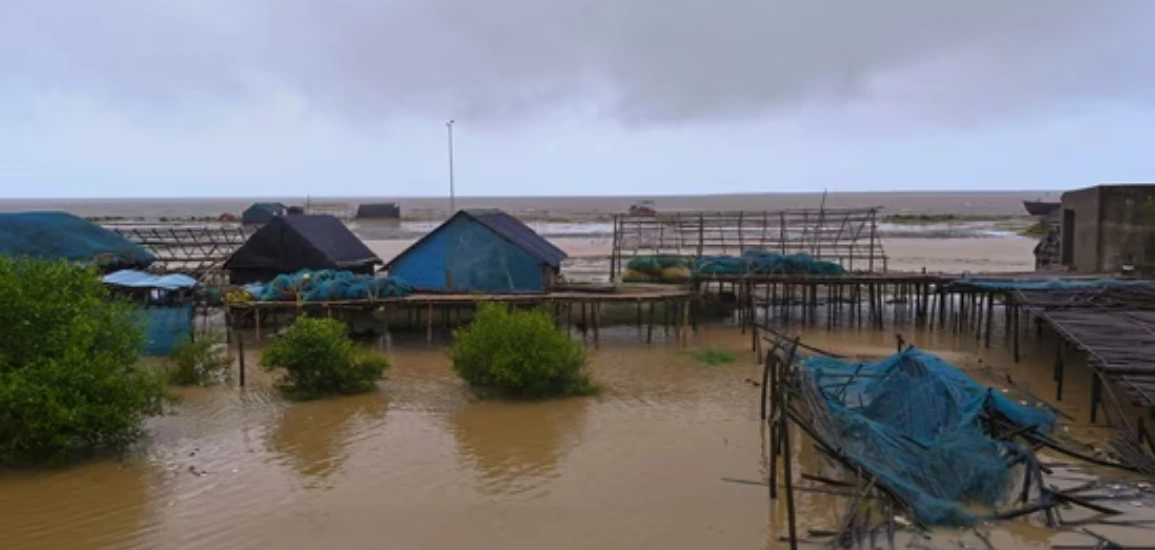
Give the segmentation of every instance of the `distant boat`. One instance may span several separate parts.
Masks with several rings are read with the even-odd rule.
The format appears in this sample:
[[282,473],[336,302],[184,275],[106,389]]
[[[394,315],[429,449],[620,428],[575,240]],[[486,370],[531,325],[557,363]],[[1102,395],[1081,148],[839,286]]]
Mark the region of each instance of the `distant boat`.
[[1037,201],[1024,201],[1024,206],[1028,213],[1033,216],[1044,216],[1060,207],[1061,203],[1058,202]]

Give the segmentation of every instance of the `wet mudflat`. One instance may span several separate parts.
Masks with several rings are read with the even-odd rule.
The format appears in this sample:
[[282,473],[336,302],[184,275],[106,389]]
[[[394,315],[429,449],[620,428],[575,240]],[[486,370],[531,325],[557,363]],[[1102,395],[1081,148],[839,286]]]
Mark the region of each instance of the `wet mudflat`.
[[[123,460],[98,460],[54,471],[0,472],[0,549],[113,548],[443,548],[783,548],[785,503],[770,503],[765,487],[725,482],[722,478],[765,480],[765,434],[758,416],[758,389],[748,381],[761,378],[746,336],[731,328],[713,327],[695,336],[691,346],[739,351],[736,364],[704,366],[676,343],[638,344],[632,328],[608,329],[599,351],[591,352],[593,376],[606,388],[600,396],[536,403],[476,401],[457,379],[443,350],[396,342],[387,353],[394,367],[377,394],[296,404],[284,402],[256,370],[256,352],[251,350],[249,388],[222,387],[188,390],[174,414],[149,422],[150,438]],[[915,332],[907,339],[979,374],[997,377],[1007,374],[1042,397],[1049,395],[1050,356],[1031,352],[1016,366],[999,346],[980,355],[974,338]],[[1054,543],[1086,543],[1087,536],[1054,533],[1027,520],[992,526],[989,538],[996,548],[1045,548]],[[812,331],[806,341],[841,352],[881,356],[894,350],[893,334]],[[844,499],[816,493],[800,493],[798,514],[803,528],[836,528]],[[1081,367],[1071,367],[1067,381],[1070,397],[1060,404],[1081,436],[1096,437],[1107,430],[1085,426],[1087,404]],[[799,472],[820,468],[810,445],[792,445]],[[1131,544],[1149,531],[1100,530]],[[1059,472],[1070,479],[1092,479],[1096,472],[1077,469]],[[1144,513],[1144,503],[1117,504]]]

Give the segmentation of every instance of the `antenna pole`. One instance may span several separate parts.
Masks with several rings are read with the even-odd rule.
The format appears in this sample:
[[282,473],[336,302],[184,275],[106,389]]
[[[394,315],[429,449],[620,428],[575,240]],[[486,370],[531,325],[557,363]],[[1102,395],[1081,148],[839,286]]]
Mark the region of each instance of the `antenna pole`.
[[450,210],[449,215],[451,216],[456,212],[455,201],[454,161],[454,153],[453,132],[454,120],[449,120],[446,124],[447,129],[448,147],[448,169],[450,197]]

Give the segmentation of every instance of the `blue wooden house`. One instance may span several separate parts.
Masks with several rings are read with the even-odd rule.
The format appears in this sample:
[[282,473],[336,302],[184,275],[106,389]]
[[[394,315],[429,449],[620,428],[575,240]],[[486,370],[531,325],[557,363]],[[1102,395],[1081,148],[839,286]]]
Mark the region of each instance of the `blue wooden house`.
[[385,265],[390,275],[401,277],[419,289],[461,292],[516,293],[549,292],[560,270],[560,265],[566,254],[543,238],[519,220],[500,210],[461,210]]

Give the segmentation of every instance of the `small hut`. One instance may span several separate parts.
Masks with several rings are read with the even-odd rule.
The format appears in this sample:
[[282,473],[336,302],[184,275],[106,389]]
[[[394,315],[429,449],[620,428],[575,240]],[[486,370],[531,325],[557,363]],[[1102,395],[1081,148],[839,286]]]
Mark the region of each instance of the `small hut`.
[[426,235],[387,264],[390,275],[402,277],[419,289],[442,290],[459,292],[514,293],[545,292],[551,290],[566,254],[514,217],[500,210],[461,210],[443,224]]
[[303,269],[316,270],[327,269],[352,271],[356,273],[372,274],[376,265],[382,261],[337,218],[329,215],[291,215],[283,217],[276,217],[250,236],[247,241],[226,260],[223,267],[230,272],[230,281],[233,285],[268,281],[280,274],[292,273]]
[[383,220],[396,220],[401,218],[401,210],[399,205],[395,203],[374,203],[372,204],[363,204],[359,205],[356,213],[356,219]]
[[143,354],[151,356],[170,355],[180,343],[188,341],[194,329],[193,292],[198,283],[191,277],[181,274],[172,274],[161,276],[134,270],[120,270],[107,275],[101,280],[111,288],[116,296],[128,299],[137,306],[134,312],[136,319],[143,327],[144,339]]
[[0,254],[54,260],[62,260],[99,266],[103,271],[127,268],[146,268],[156,259],[146,249],[117,233],[87,220],[65,212],[21,212],[0,214]]
[[248,225],[254,225],[265,224],[275,218],[285,216],[287,212],[287,207],[281,203],[271,202],[258,202],[253,204],[242,213],[242,223]]

